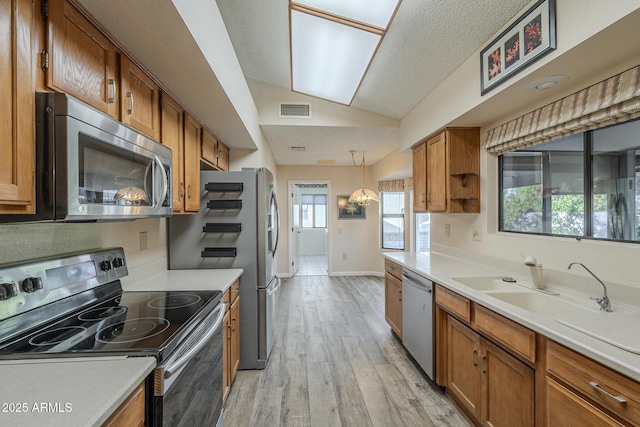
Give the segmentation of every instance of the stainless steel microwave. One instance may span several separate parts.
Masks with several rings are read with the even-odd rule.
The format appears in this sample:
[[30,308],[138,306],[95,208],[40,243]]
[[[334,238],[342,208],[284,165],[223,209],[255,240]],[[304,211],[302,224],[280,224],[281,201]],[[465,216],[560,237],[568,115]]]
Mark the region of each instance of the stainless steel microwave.
[[172,212],[171,179],[172,152],[169,148],[76,99],[66,94],[58,93],[36,93],[36,215],[0,215],[0,222],[31,221],[107,221],[170,216]]

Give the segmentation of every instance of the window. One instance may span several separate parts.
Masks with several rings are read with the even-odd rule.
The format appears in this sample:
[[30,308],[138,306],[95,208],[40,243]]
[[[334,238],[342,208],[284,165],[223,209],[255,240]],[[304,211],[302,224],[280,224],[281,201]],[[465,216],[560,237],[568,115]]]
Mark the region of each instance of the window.
[[300,221],[302,228],[327,228],[327,198],[326,194],[302,194],[301,199],[301,221]]
[[382,249],[391,249],[404,250],[404,192],[382,192],[381,202],[382,222]]
[[430,246],[430,213],[416,213],[415,216],[416,223],[415,228],[415,234],[416,252],[423,253],[429,252]]
[[500,230],[527,233],[593,238],[624,241],[640,241],[640,121],[632,121],[548,142],[500,156]]

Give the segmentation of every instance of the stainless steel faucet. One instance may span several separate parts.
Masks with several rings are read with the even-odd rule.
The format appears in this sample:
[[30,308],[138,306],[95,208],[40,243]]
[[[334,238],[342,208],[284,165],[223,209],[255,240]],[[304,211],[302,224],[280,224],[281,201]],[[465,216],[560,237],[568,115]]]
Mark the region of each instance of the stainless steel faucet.
[[601,298],[594,297],[590,297],[590,299],[595,300],[600,306],[600,311],[611,312],[611,304],[609,299],[607,295],[607,288],[605,284],[589,269],[583,264],[579,262],[573,262],[569,264],[568,269],[570,269],[575,263],[581,266],[589,273],[603,286],[604,290],[604,296]]

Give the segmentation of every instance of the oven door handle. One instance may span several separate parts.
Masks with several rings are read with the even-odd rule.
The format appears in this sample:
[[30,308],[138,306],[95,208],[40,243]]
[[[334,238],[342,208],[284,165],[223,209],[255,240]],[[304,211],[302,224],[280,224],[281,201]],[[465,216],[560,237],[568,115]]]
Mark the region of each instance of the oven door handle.
[[217,317],[212,328],[192,347],[177,360],[164,370],[164,378],[167,379],[173,375],[191,360],[206,344],[212,336],[213,336],[223,320],[226,307],[226,303],[220,303],[214,312],[218,311]]

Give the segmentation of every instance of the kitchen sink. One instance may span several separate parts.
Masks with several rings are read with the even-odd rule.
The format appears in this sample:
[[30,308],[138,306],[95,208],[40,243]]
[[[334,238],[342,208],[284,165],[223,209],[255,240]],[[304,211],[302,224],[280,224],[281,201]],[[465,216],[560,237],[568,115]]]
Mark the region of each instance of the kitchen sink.
[[497,292],[486,292],[486,294],[507,303],[537,314],[553,316],[563,313],[592,313],[597,312],[597,308],[592,309],[575,304],[562,299],[557,296],[548,295],[534,291],[523,291]]
[[497,276],[492,277],[488,276],[480,276],[478,277],[457,277],[451,278],[454,280],[477,291],[510,291],[518,288],[514,282],[507,282],[503,281],[504,276],[497,277]]

